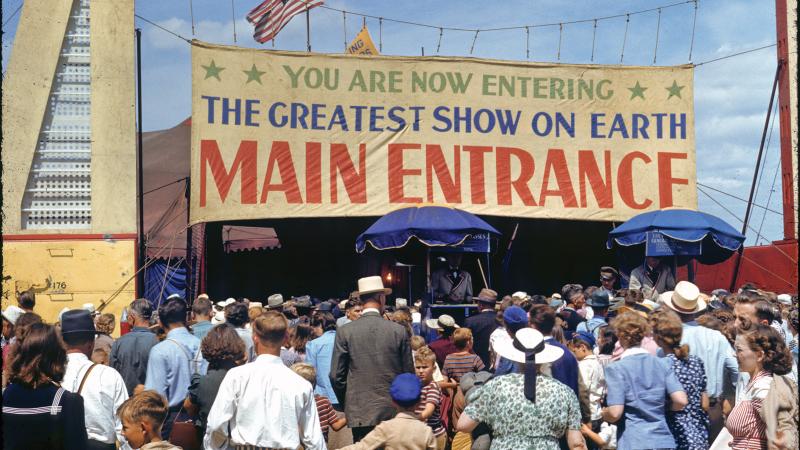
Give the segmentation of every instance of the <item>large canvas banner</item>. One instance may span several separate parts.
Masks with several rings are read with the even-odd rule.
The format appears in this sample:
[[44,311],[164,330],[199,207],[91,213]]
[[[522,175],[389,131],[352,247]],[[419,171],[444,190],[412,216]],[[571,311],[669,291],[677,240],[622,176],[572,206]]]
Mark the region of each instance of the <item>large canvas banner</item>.
[[193,84],[191,222],[266,218],[380,215],[413,204],[446,204],[478,214],[540,218],[622,221],[642,211],[668,207],[696,208],[694,124],[693,115],[693,72],[691,67],[633,67],[541,64],[458,58],[331,55],[255,50],[194,42],[192,56]]

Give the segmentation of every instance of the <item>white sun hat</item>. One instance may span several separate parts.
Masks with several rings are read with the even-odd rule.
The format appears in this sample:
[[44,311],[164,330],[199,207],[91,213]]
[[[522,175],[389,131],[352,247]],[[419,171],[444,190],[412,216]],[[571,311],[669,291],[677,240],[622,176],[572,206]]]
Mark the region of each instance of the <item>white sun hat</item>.
[[564,353],[563,349],[546,343],[544,343],[544,337],[541,332],[530,327],[526,327],[516,331],[514,339],[503,340],[498,342],[495,347],[495,350],[498,355],[512,361],[520,363],[525,363],[525,353],[517,348],[515,341],[522,347],[528,349],[535,349],[542,344],[542,348],[536,354],[536,364],[544,364],[553,362],[561,358]]

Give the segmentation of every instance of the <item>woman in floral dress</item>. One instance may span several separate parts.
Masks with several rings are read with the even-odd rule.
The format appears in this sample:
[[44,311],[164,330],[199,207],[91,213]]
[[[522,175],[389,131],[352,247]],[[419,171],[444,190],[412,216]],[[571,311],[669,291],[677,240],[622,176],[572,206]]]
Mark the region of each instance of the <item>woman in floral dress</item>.
[[563,356],[563,349],[544,343],[541,333],[531,328],[523,328],[516,333],[513,341],[498,346],[496,350],[499,355],[524,366],[516,373],[500,376],[489,381],[472,397],[458,420],[457,430],[468,434],[482,421],[493,429],[492,450],[507,450],[530,449],[559,450],[559,439],[565,435],[571,449],[584,449],[585,445],[580,430],[580,409],[577,397],[570,388],[549,376],[539,373],[540,365],[553,362]]
[[680,318],[673,312],[667,309],[663,309],[656,312],[651,316],[650,320],[655,340],[665,355],[665,359],[671,367],[686,393],[688,400],[688,404],[682,411],[667,411],[667,423],[675,439],[677,450],[704,450],[708,449],[709,419],[707,412],[709,401],[706,391],[707,381],[703,362],[697,357],[689,354],[689,345],[681,345],[682,331],[682,324]]

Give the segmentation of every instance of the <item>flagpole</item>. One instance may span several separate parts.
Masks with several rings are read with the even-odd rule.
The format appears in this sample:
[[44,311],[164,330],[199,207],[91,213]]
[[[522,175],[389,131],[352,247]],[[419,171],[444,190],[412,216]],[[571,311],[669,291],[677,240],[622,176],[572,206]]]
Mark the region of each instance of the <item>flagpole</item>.
[[309,52],[311,52],[310,33],[310,8],[306,8],[306,18],[307,50]]

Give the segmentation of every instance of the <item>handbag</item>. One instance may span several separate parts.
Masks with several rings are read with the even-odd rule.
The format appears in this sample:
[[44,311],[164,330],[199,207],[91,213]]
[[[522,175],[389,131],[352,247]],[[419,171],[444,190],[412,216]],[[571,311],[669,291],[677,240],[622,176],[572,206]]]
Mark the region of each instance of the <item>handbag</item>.
[[182,406],[181,408],[176,416],[168,439],[171,444],[181,447],[184,450],[201,450],[202,446],[195,426],[193,420],[179,421],[183,408]]
[[[168,440],[172,444],[180,447],[184,450],[202,450],[201,442],[193,420],[189,418],[185,421],[179,421],[183,409],[182,405],[174,420]],[[189,364],[190,372],[196,373],[197,370],[192,371],[192,359],[182,344],[172,339],[166,339],[172,342],[180,348],[186,356]]]

